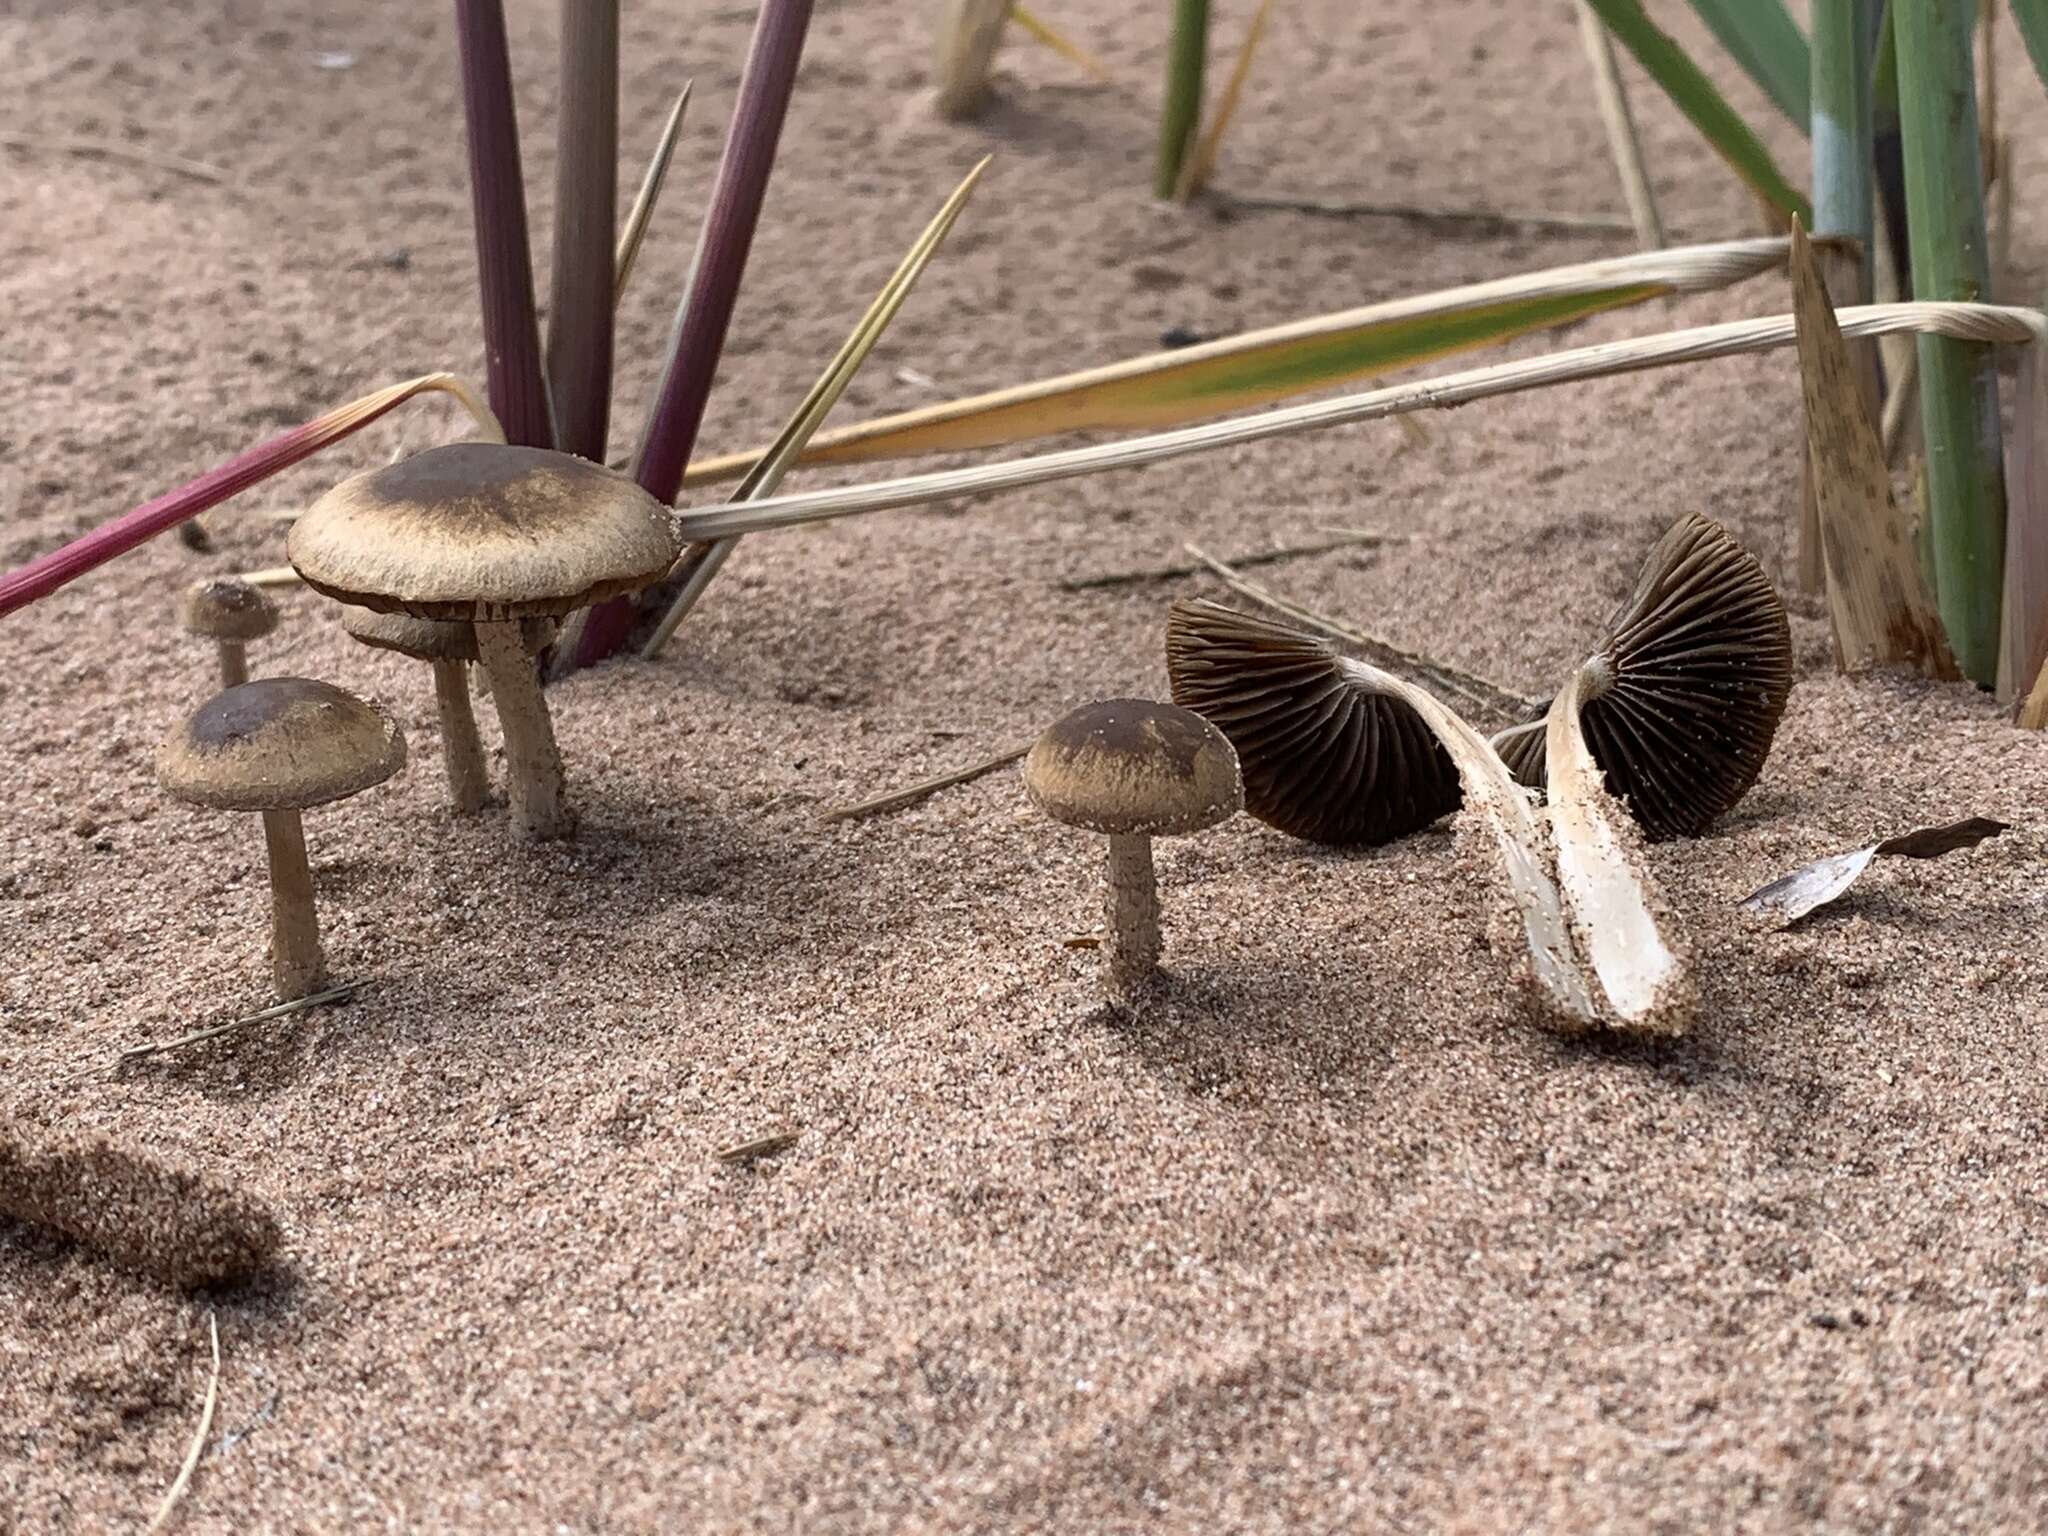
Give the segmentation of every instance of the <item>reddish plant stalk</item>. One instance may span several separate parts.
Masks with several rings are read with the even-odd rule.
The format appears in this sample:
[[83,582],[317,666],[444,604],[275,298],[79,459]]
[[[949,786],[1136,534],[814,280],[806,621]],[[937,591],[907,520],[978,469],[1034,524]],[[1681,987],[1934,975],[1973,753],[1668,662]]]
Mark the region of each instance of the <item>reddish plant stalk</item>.
[[[663,502],[673,502],[694,448],[765,197],[812,10],[813,0],[763,0],[721,161],[659,389],[636,456],[635,478]],[[635,623],[636,605],[632,599],[616,599],[591,610],[576,656],[577,665],[588,665],[612,655],[628,641]],[[666,606],[671,591],[665,582],[642,594],[643,605],[657,612]]]
[[554,432],[542,365],[515,108],[502,0],[455,0],[460,58],[490,402],[513,445],[553,448]]

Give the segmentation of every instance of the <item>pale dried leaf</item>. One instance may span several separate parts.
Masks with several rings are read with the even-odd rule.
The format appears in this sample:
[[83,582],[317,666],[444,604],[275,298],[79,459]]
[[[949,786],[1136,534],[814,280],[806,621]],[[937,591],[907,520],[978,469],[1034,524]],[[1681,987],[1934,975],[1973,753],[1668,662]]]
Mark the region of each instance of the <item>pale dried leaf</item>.
[[1989,818],[1973,817],[1951,824],[1918,829],[1813,862],[1756,890],[1739,903],[1745,911],[1778,919],[1781,927],[1792,925],[1819,908],[1834,901],[1852,887],[1875,857],[1928,859],[1973,846],[2008,829],[2005,824]]
[[1894,500],[1883,448],[1811,246],[1795,222],[1789,262],[1814,493],[1818,508],[1827,594],[1840,664],[1848,670],[1870,665],[1907,665],[1941,679],[1959,676],[1937,613],[1925,587],[1903,518]]

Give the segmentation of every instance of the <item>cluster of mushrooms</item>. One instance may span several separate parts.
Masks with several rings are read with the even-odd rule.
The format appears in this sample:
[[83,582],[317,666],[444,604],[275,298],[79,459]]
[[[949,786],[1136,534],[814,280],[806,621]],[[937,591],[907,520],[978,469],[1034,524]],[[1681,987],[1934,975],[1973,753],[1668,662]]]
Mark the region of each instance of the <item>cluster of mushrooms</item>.
[[[669,511],[624,475],[567,454],[472,441],[439,447],[342,482],[319,499],[291,528],[287,556],[307,585],[343,605],[342,621],[351,637],[432,663],[452,805],[458,813],[475,813],[487,800],[487,770],[468,693],[467,664],[482,665],[503,732],[512,827],[531,840],[567,836],[574,824],[564,797],[564,773],[535,661],[561,615],[644,587],[668,573],[680,551]],[[216,809],[262,813],[273,895],[272,973],[281,999],[308,995],[325,979],[301,820],[302,811],[354,795],[391,777],[407,760],[403,736],[385,709],[326,682],[284,676],[247,681],[246,645],[275,627],[276,609],[258,590],[237,582],[209,582],[188,593],[182,611],[186,626],[219,645],[223,688],[173,731],[156,759],[159,781],[174,798]]]
[[[1202,599],[1174,603],[1165,635],[1173,704],[1126,698],[1085,706],[1051,726],[1026,757],[1026,791],[1054,819],[1108,836],[1104,984],[1113,1001],[1137,1001],[1157,977],[1161,943],[1151,839],[1208,830],[1243,809],[1289,835],[1328,845],[1377,845],[1419,830],[1474,799],[1527,820],[1529,795],[1559,773],[1605,785],[1650,838],[1696,835],[1735,804],[1759,775],[1789,694],[1793,666],[1786,613],[1766,575],[1717,522],[1689,514],[1660,540],[1588,658],[1540,714],[1485,741],[1425,692],[1343,655],[1327,640]],[[535,663],[562,615],[659,580],[680,554],[670,512],[626,477],[569,454],[467,442],[427,451],[336,485],[292,525],[287,554],[306,584],[339,603],[350,636],[432,664],[452,807],[472,814],[488,800],[486,762],[469,701],[468,665],[482,666],[503,731],[512,827],[528,839],[569,833],[563,769]],[[157,757],[162,787],[190,804],[262,813],[273,894],[272,972],[281,998],[307,996],[325,980],[300,813],[382,783],[406,763],[405,740],[386,710],[327,682],[285,676],[247,681],[246,646],[275,627],[276,610],[261,593],[235,582],[209,582],[186,595],[184,623],[219,646],[223,689],[174,730]],[[1553,891],[1548,902],[1524,901],[1532,953],[1570,946]]]
[[1588,658],[1537,716],[1483,742],[1444,709],[1426,719],[1415,691],[1346,656],[1325,639],[1206,600],[1181,600],[1170,611],[1165,642],[1173,706],[1124,699],[1079,710],[1049,729],[1026,758],[1026,789],[1049,815],[1110,836],[1105,985],[1113,1000],[1131,998],[1155,972],[1159,946],[1149,836],[1201,830],[1242,809],[1292,837],[1333,846],[1375,846],[1415,832],[1461,807],[1469,787],[1446,740],[1463,730],[1471,747],[1529,791],[1543,792],[1553,743],[1588,752],[1604,783],[1650,839],[1698,835],[1736,804],[1760,774],[1788,699],[1794,667],[1786,612],[1766,573],[1717,522],[1689,513],[1650,551],[1634,589],[1609,619]]

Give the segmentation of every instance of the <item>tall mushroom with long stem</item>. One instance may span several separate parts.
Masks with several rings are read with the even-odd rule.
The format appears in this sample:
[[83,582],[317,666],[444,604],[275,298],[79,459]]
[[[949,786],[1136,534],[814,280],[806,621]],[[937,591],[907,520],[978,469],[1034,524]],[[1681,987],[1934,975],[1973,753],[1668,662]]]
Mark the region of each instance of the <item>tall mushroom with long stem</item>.
[[262,813],[272,890],[272,967],[279,998],[289,1000],[313,993],[324,979],[324,961],[300,813],[305,809],[352,796],[389,778],[405,763],[405,740],[384,710],[328,683],[282,676],[246,683],[217,694],[173,731],[160,750],[155,764],[161,786],[176,799],[215,809]]
[[1055,821],[1108,835],[1108,874],[1106,896],[1105,980],[1112,998],[1130,999],[1155,976],[1161,945],[1152,838],[1203,831],[1237,813],[1244,801],[1237,758],[1227,739],[1204,718],[1177,706],[1136,699],[1119,699],[1083,706],[1050,726],[1026,756],[1023,773],[1028,795]]
[[308,585],[345,603],[383,612],[472,624],[503,731],[514,826],[523,837],[541,839],[568,835],[574,825],[564,802],[564,772],[537,672],[521,641],[520,620],[555,617],[647,586],[673,566],[679,547],[669,510],[625,476],[571,455],[503,444],[462,443],[433,448],[390,466],[357,475],[330,490],[292,525],[287,556]]
[[[388,650],[432,664],[443,755],[452,807],[460,815],[475,814],[488,802],[489,778],[484,751],[469,696],[469,666],[478,656],[473,625],[376,612],[349,605],[343,609],[343,627],[352,638],[369,647]],[[550,620],[523,620],[520,635],[528,656],[537,655],[550,641],[556,628]]]

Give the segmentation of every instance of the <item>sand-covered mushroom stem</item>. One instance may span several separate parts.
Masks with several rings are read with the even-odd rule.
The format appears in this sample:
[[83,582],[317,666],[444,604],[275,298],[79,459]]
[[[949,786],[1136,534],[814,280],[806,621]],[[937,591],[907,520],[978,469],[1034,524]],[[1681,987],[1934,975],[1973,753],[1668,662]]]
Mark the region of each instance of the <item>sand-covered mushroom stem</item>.
[[[1697,835],[1736,804],[1759,777],[1787,702],[1794,672],[1789,627],[1782,601],[1762,568],[1719,523],[1694,512],[1679,519],[1648,553],[1633,591],[1616,611],[1570,687],[1585,740],[1609,792],[1623,799],[1634,817],[1653,839]],[[1492,743],[1520,782],[1542,789],[1547,778],[1546,707],[1534,720],[1498,733]]]
[[1243,806],[1243,789],[1237,759],[1227,739],[1203,717],[1176,706],[1138,699],[1118,699],[1083,706],[1049,727],[1025,758],[1024,779],[1029,796],[1055,821],[1108,835],[1104,976],[1112,996],[1128,998],[1155,976],[1161,949],[1158,897],[1151,848],[1152,837],[1200,832],[1230,817]]
[[405,763],[404,737],[384,710],[325,682],[287,677],[262,679],[222,691],[177,727],[161,746],[156,765],[160,784],[175,798],[208,808],[259,812],[263,819],[272,893],[272,967],[278,995],[287,1000],[312,993],[324,980],[324,961],[300,814],[304,809],[352,796],[390,777]]
[[[443,756],[452,807],[459,815],[475,814],[488,802],[489,780],[484,751],[470,700],[468,666],[479,658],[475,627],[462,622],[422,619],[399,613],[380,613],[348,605],[343,610],[343,629],[360,643],[432,664]],[[517,625],[521,645],[528,656],[536,656],[549,642],[556,628],[551,620],[529,619]]]
[[290,529],[287,556],[309,585],[338,600],[377,611],[472,624],[504,735],[513,824],[522,837],[565,837],[574,827],[564,799],[564,770],[536,669],[519,642],[519,620],[551,618],[640,589],[669,571],[679,547],[669,510],[625,476],[571,455],[502,444],[460,443],[430,449],[398,463],[351,477],[322,496]]

